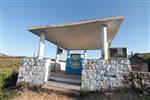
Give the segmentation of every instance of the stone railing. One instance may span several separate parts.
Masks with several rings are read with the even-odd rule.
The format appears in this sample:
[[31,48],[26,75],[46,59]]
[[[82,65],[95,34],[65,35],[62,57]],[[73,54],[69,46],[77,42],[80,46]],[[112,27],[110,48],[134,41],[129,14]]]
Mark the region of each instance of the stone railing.
[[128,76],[130,73],[131,69],[129,60],[110,60],[106,62],[107,61],[101,60],[92,61],[88,60],[86,60],[83,62],[82,77],[82,88],[88,91],[110,91],[118,89],[127,87],[129,86],[127,81],[124,78],[124,76]]
[[18,78],[17,83],[26,82],[26,83],[30,83],[34,85],[40,85],[44,83],[44,82],[48,80],[48,77],[50,73],[49,68],[50,68],[50,64],[51,60],[49,59],[43,58],[45,59],[30,58],[24,58],[22,61],[22,65],[20,66]]
[[134,89],[138,89],[145,93],[150,95],[150,72],[143,72],[135,71],[131,71],[130,74],[130,76],[126,77],[127,81],[131,82],[132,86]]

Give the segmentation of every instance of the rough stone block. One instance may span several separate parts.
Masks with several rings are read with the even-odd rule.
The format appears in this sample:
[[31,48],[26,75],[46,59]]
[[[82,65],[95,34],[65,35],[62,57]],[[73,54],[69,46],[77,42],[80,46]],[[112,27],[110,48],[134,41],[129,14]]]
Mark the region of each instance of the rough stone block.
[[30,83],[35,85],[39,85],[44,83],[46,75],[46,70],[48,70],[44,67],[46,67],[46,61],[50,59],[36,59],[30,58],[26,58],[22,60],[22,65],[20,67],[18,78],[17,83],[24,82]]
[[124,87],[127,83],[125,79],[124,78],[125,75],[129,75],[130,68],[130,64],[128,60],[110,60],[106,62],[107,61],[101,60],[96,60],[94,64],[93,63],[94,68],[92,70],[90,67],[91,65],[90,60],[86,60],[88,61],[84,61],[83,65],[82,76],[82,88],[85,88],[89,90],[90,91],[102,91],[115,90],[115,89]]

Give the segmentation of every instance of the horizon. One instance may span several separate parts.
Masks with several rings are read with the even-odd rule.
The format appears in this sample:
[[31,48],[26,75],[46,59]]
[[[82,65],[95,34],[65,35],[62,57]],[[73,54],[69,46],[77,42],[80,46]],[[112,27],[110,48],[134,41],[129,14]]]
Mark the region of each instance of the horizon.
[[[121,15],[125,17],[125,18],[110,47],[128,47],[128,56],[131,52],[138,53],[150,53],[150,28],[149,30],[150,18],[149,14],[150,6],[150,1],[136,2],[137,1],[132,2],[126,1],[128,2],[97,2],[85,2],[87,1],[79,2],[81,1],[74,2],[70,1],[66,2],[61,1],[61,2],[50,1],[50,2],[43,1],[37,2],[39,1],[22,1],[20,2],[16,0],[8,1],[10,0],[0,1],[1,5],[1,39],[1,47],[0,51],[2,53],[14,56],[16,55],[25,56],[30,56],[37,55],[38,50],[39,46],[39,37],[26,30],[32,26],[36,26],[54,24],[63,23],[81,20],[97,18],[100,18],[108,16],[114,16]],[[55,58],[56,52],[56,46],[46,40],[45,45],[45,57]],[[87,58],[96,58],[100,57],[100,50],[87,50]],[[67,54],[68,53],[64,50],[63,54],[61,55],[61,59],[65,59]],[[82,50],[74,51],[72,53],[76,52],[77,53],[82,53]],[[103,13],[97,13],[101,11]]]

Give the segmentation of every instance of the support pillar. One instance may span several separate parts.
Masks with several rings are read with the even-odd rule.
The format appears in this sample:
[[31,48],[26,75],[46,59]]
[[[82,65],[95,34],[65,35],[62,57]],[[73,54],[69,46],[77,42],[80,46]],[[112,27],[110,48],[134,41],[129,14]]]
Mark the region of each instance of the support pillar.
[[55,61],[54,72],[56,71],[56,67],[58,66],[60,54],[59,56],[58,51],[59,47],[57,45],[56,53],[56,57]]
[[60,54],[58,54],[58,51],[59,47],[57,45],[56,54],[56,63],[58,63],[59,62]]
[[38,52],[38,58],[41,59],[44,57],[44,53],[45,41],[45,33],[41,33],[40,36],[39,51]]
[[87,59],[87,52],[88,51],[84,50],[84,59]]
[[100,42],[102,46],[101,54],[103,59],[106,60],[108,60],[108,47],[107,34],[107,26],[106,25],[102,25],[101,27],[100,38]]
[[67,53],[67,58],[69,58],[70,52],[70,50],[68,50]]

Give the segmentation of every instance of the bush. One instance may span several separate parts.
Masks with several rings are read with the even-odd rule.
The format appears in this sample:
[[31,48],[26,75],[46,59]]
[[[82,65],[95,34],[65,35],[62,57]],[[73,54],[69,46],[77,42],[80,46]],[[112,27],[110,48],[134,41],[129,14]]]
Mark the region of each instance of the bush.
[[88,92],[86,89],[80,88],[80,94],[81,96],[85,96]]
[[13,70],[12,74],[11,74],[6,78],[4,79],[4,83],[3,88],[6,88],[11,86],[15,86],[17,81],[18,76],[18,72],[14,71]]
[[35,85],[28,83],[25,82],[21,82],[17,84],[17,87],[21,90],[27,89],[32,91],[39,92],[42,90],[42,85]]
[[11,99],[16,95],[15,92],[11,92],[3,93],[0,91],[0,100],[7,100]]

